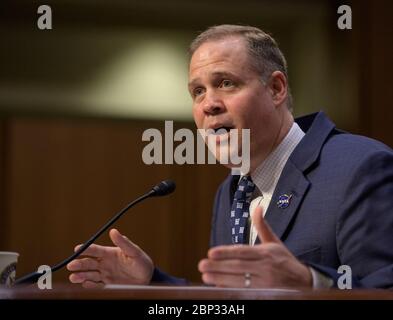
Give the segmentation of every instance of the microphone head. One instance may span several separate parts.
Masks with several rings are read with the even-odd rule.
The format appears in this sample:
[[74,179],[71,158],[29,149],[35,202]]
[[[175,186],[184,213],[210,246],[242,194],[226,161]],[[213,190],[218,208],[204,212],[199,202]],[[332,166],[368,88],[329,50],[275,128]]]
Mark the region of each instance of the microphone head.
[[175,190],[176,186],[175,182],[174,182],[171,180],[164,180],[152,188],[152,196],[162,196],[167,195],[171,193]]

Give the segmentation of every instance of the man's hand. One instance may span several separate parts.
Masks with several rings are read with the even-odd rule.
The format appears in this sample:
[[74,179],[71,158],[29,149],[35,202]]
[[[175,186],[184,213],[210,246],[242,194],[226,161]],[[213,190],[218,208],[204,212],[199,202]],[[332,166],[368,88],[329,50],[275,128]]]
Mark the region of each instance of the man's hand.
[[[69,280],[73,283],[81,283],[83,287],[90,288],[99,287],[105,284],[146,284],[150,283],[154,268],[151,258],[141,249],[127,238],[119,233],[115,228],[109,231],[109,236],[116,247],[109,247],[92,244],[83,254],[88,257],[78,259],[71,262],[67,265],[67,270],[74,272],[69,276]],[[79,245],[75,249],[75,251],[81,246]]]
[[208,258],[200,261],[199,266],[199,270],[202,274],[202,280],[207,284],[212,284],[221,287],[246,287],[245,274],[250,273],[250,279],[249,286],[254,288],[273,287],[312,287],[312,276],[307,266],[298,261],[279,239],[276,236],[264,220],[261,207],[257,207],[252,216],[253,223],[257,230],[261,243],[255,246],[243,245],[217,246],[208,251]]

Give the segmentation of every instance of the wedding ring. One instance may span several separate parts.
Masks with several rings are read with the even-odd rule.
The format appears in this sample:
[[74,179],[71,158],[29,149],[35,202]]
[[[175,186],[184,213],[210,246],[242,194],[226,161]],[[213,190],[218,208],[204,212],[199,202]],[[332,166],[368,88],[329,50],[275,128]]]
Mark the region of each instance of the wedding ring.
[[245,273],[244,276],[244,287],[249,288],[251,285],[251,274],[249,273]]

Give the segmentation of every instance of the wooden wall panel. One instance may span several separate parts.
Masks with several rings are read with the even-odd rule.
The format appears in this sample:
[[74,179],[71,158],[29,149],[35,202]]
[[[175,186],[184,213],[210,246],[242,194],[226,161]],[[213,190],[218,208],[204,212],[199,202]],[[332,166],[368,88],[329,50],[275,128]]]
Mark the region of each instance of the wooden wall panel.
[[6,138],[5,120],[0,118],[0,251],[6,251],[7,246],[6,243],[7,233],[6,235],[7,230],[5,226],[6,226],[6,211],[5,202],[6,198],[5,193],[5,181],[4,177],[5,171],[5,152],[6,144],[5,146]]
[[392,1],[384,0],[378,0],[374,1],[354,1],[353,6],[353,15],[358,18],[354,22],[352,33],[355,40],[355,54],[358,58],[359,87],[359,107],[361,118],[361,133],[379,140],[393,148],[393,135],[392,131],[393,117],[393,108],[391,107],[393,99],[393,77],[392,79],[393,67],[392,59],[393,51],[393,44],[391,40],[393,29],[392,19],[393,5]]
[[[116,212],[137,196],[143,193],[160,180],[172,178],[178,183],[177,191],[169,197],[150,199],[134,208],[117,223],[116,227],[148,252],[157,264],[172,273],[196,281],[200,279],[196,264],[206,253],[208,242],[212,202],[218,183],[228,173],[226,169],[215,166],[144,165],[141,155],[144,144],[141,140],[143,129],[161,125],[153,122],[93,120],[15,118],[8,121],[8,148],[5,160],[7,170],[5,180],[7,191],[7,246],[21,253],[18,275],[34,270],[39,264],[55,264],[73,252],[74,245],[87,239]],[[56,273],[55,280],[64,281],[68,273],[63,270]],[[106,234],[97,242],[109,244],[109,239]]]

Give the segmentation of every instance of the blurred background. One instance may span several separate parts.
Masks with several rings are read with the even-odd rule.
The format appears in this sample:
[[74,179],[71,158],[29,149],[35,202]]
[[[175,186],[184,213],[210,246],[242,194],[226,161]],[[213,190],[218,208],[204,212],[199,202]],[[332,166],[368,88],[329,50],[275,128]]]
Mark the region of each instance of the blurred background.
[[[207,254],[211,212],[216,187],[229,172],[218,165],[144,165],[141,156],[145,143],[141,139],[143,131],[149,128],[158,128],[163,132],[164,120],[175,120],[175,128],[195,129],[191,114],[191,102],[187,89],[187,46],[194,37],[209,26],[224,23],[256,25],[274,36],[288,60],[290,84],[294,98],[294,112],[296,116],[323,110],[342,129],[369,136],[393,147],[392,76],[392,1],[294,1],[228,0],[224,1],[158,0],[97,0],[13,1],[1,0],[0,8],[0,251],[16,251],[20,253],[17,275],[33,271],[41,264],[53,265],[72,253],[75,245],[85,241],[118,210],[162,179],[172,178],[177,184],[177,191],[169,197],[148,200],[134,208],[116,224],[117,228],[149,253],[157,265],[174,275],[201,282],[196,263]],[[53,30],[39,30],[37,26],[37,8],[42,4],[51,5]],[[352,7],[352,30],[339,30],[337,9],[342,3]],[[53,275],[55,281],[66,281],[68,273],[62,270]],[[97,243],[111,244],[106,234]]]

